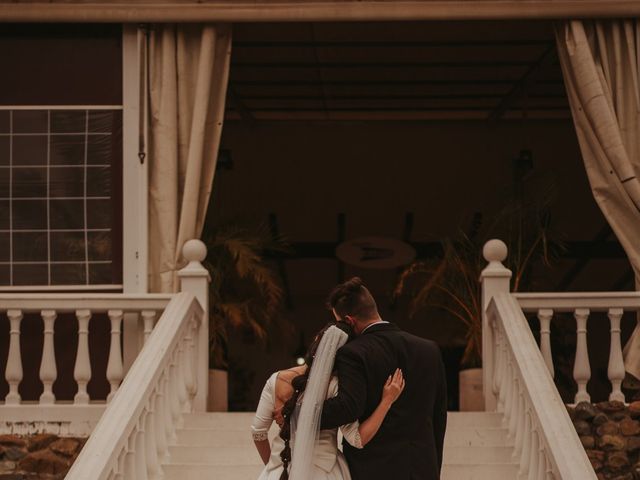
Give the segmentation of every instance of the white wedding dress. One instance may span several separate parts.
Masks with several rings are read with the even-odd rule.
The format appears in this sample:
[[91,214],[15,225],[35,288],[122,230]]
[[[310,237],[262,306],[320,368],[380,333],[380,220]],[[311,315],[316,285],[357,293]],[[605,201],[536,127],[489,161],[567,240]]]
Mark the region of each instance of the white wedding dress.
[[[321,430],[313,452],[313,472],[312,477],[304,480],[350,480],[351,478],[346,461],[342,452],[337,449],[338,429]],[[275,407],[275,388],[278,371],[269,378],[264,387],[252,426],[252,432],[254,440],[266,440],[273,421],[273,414]],[[284,442],[278,434],[271,443],[271,455],[268,463],[257,480],[278,480],[282,472],[283,466],[280,454],[284,447]],[[343,437],[352,445],[357,448],[362,448],[359,432],[359,422],[340,427]],[[338,391],[338,383],[336,378],[332,376],[327,393],[327,399],[335,396]],[[292,448],[292,459],[295,455],[293,432],[290,444]]]

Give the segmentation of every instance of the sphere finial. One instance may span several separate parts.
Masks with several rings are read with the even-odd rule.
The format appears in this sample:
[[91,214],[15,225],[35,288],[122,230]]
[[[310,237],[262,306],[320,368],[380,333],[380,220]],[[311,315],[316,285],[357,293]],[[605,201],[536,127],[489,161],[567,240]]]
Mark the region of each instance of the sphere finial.
[[502,240],[496,239],[491,239],[484,245],[483,250],[483,256],[487,262],[503,262],[507,258],[508,250],[506,244]]
[[184,243],[183,250],[183,255],[185,259],[189,262],[202,262],[206,257],[207,253],[207,249],[205,245],[201,240],[197,239],[191,239]]

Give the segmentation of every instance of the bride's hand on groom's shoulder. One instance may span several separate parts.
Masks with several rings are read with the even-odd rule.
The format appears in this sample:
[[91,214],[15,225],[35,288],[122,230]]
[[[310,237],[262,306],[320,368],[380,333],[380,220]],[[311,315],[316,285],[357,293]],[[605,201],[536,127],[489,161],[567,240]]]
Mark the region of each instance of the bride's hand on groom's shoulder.
[[402,370],[398,368],[394,373],[395,374],[389,376],[383,388],[382,400],[387,402],[390,404],[394,403],[400,395],[404,389],[405,385],[405,381],[403,375]]

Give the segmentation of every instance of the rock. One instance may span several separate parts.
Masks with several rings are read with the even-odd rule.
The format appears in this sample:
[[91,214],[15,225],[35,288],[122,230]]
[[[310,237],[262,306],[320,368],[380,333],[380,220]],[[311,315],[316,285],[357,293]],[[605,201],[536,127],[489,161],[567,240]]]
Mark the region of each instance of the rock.
[[606,401],[600,402],[596,405],[597,408],[606,413],[612,413],[622,411],[625,409],[625,403],[618,401]]
[[607,415],[603,413],[599,413],[593,418],[592,423],[594,426],[598,426],[603,424],[609,421],[609,419]]
[[47,450],[42,450],[31,453],[20,461],[19,466],[24,471],[37,473],[40,474],[57,474],[65,471],[69,467],[68,462],[59,457],[52,452]]
[[636,418],[640,417],[640,401],[635,401],[631,403],[630,403],[628,407],[628,411],[630,415],[634,418]]
[[569,405],[567,405],[565,404],[566,409],[569,416],[573,421],[575,417],[575,409]]
[[609,416],[612,420],[619,421],[629,418],[629,416],[626,411],[617,411],[619,412],[614,412],[609,414]]
[[0,473],[13,473],[16,468],[16,462],[8,460],[2,460],[4,461],[0,461]]
[[593,436],[589,435],[583,435],[585,436],[580,436],[580,439],[582,444],[585,449],[593,449],[595,446],[595,439]]
[[591,433],[591,427],[589,423],[587,421],[583,420],[576,420],[573,422],[576,430],[579,436],[586,435],[590,435]]
[[620,422],[620,430],[623,435],[630,436],[640,435],[640,422],[636,420],[633,420],[628,417]]
[[618,435],[612,435],[606,434],[599,438],[597,443],[599,447],[606,451],[619,450],[625,449],[626,444],[625,440],[622,436]]
[[630,463],[626,452],[618,451],[613,451],[608,454],[606,459],[605,466],[613,472],[619,472],[629,467]]
[[4,457],[5,459],[13,461],[17,461],[25,457],[27,453],[27,450],[17,447],[13,446],[5,448]]
[[52,434],[43,433],[45,434],[38,434],[34,435],[29,438],[29,444],[28,449],[30,452],[40,450],[46,448],[60,437]]
[[49,447],[53,452],[60,454],[67,457],[73,457],[79,449],[80,445],[79,441],[73,438],[60,438],[51,444]]
[[599,450],[591,449],[587,449],[586,452],[589,459],[595,459],[600,461],[604,461],[605,455],[605,453]]
[[633,453],[637,452],[640,448],[640,437],[636,436],[627,439],[627,451]]
[[575,418],[583,420],[589,420],[596,416],[599,413],[595,406],[588,402],[579,402],[575,407]]
[[611,477],[611,480],[634,480],[634,477],[632,473],[629,472],[621,475],[618,475]]
[[10,473],[8,474],[0,474],[0,480],[25,480],[26,478],[24,474],[18,473]]
[[615,435],[619,433],[620,429],[617,423],[611,421],[607,421],[607,422],[597,427],[596,432],[598,436],[609,435]]
[[20,437],[16,435],[7,434],[5,435],[0,435],[0,445],[6,446],[10,446],[25,447],[26,445],[26,441]]

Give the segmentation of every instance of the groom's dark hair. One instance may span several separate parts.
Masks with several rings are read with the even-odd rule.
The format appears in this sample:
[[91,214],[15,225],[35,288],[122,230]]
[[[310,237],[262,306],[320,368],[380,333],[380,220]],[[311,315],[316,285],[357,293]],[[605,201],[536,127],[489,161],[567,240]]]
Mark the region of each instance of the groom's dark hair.
[[335,310],[339,317],[343,319],[345,315],[352,316],[360,320],[367,320],[378,316],[377,304],[369,291],[363,284],[362,280],[358,277],[353,277],[345,282],[336,286],[330,294],[327,303],[327,308]]

